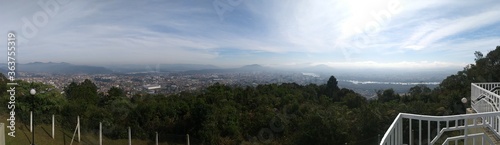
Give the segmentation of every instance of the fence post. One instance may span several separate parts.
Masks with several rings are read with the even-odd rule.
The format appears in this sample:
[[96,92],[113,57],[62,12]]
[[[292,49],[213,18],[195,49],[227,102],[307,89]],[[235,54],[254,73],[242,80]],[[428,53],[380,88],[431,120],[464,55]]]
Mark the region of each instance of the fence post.
[[156,145],[158,145],[158,132],[156,132],[156,137],[155,142],[156,140]]
[[190,145],[189,133],[188,135],[187,133],[187,145]]
[[82,141],[81,140],[81,136],[80,131],[81,128],[80,127],[80,121],[79,116],[77,116],[77,120],[78,134],[78,142]]
[[53,113],[52,118],[52,138],[55,139],[55,118]]
[[99,125],[99,145],[102,145],[102,122],[100,122]]
[[74,140],[75,136],[77,133],[78,131],[78,142],[80,142],[80,127],[79,116],[77,116],[77,124],[75,130],[71,139],[70,145],[72,145],[72,144]]
[[129,145],[133,144],[131,142],[131,129],[132,128],[128,127],[128,131],[129,141]]
[[31,110],[30,113],[30,132],[33,132],[33,114]]
[[4,131],[5,128],[4,123],[0,123],[0,145],[5,145],[5,129]]

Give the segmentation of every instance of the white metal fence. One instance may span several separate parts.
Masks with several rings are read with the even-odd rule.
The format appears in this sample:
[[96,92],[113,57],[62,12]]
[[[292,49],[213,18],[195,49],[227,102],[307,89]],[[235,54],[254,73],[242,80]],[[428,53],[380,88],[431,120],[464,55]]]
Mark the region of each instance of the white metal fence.
[[[434,144],[449,131],[462,131],[464,135],[460,135],[451,137],[447,137],[445,142],[462,140],[467,143],[467,140],[472,140],[472,142],[482,141],[481,144],[493,144],[489,138],[483,133],[468,134],[471,129],[476,129],[482,127],[492,128],[492,121],[486,121],[500,117],[500,112],[486,112],[484,113],[468,114],[448,116],[435,116],[421,115],[402,113],[398,115],[385,134],[380,144],[385,145],[420,144],[418,145],[427,144]],[[406,135],[406,142],[403,141]]]
[[[445,138],[442,144],[447,144],[449,143],[463,141],[463,144],[467,144],[470,142],[475,145],[478,141],[481,144],[495,144],[484,132],[478,131],[483,127],[489,129],[492,133],[498,137],[500,137],[500,105],[500,83],[471,83],[471,107],[478,113],[472,114],[467,114],[448,116],[434,116],[400,113],[393,122],[381,140],[380,145],[389,145],[416,144],[420,145],[425,144],[436,144],[440,139]],[[457,131],[461,134],[450,137],[446,136],[454,134],[446,134],[446,132]]]

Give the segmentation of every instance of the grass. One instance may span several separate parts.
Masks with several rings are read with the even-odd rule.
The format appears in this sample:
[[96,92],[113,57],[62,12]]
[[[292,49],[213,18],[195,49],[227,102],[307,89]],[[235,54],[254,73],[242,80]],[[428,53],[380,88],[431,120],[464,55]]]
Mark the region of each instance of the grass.
[[[55,131],[55,136],[53,140],[52,135],[52,129],[51,124],[37,124],[35,128],[35,145],[70,145],[74,130],[65,130],[56,124]],[[8,136],[11,129],[5,128],[5,143],[8,145],[29,145],[32,137],[32,134],[29,129],[29,124],[23,124],[20,120],[16,120],[15,131],[15,137]],[[75,135],[75,140],[73,141],[73,145],[99,145],[99,138],[98,134],[94,133],[85,132],[81,132],[81,141],[77,142],[77,138]],[[121,139],[115,140],[107,138],[103,136],[103,145],[128,145],[128,139]],[[154,141],[148,140],[143,140],[133,139],[132,142],[133,145],[155,145]],[[5,126],[9,125],[6,119],[8,118],[7,114],[2,114],[0,117],[0,123],[4,123]],[[162,143],[159,143],[159,145],[168,145],[167,141]]]

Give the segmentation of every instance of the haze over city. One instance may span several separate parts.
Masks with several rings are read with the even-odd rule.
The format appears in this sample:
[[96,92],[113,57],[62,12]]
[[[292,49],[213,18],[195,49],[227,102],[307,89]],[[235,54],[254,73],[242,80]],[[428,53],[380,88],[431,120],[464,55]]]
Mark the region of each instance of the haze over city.
[[[334,68],[395,68],[400,69],[417,68],[453,68],[457,70],[474,61],[474,51],[487,52],[500,43],[500,16],[500,3],[494,0],[470,1],[414,1],[408,0],[374,1],[342,0],[335,1],[303,0],[290,2],[237,0],[229,3],[212,0],[197,1],[193,0],[147,1],[130,1],[98,0],[80,1],[72,0],[62,1],[50,0],[37,3],[22,0],[9,2],[0,6],[4,12],[0,16],[3,21],[1,31],[5,34],[11,31],[16,32],[20,44],[17,49],[18,63],[40,62],[68,62],[74,64],[101,65],[126,64],[208,64],[224,67],[233,67],[251,64],[285,67],[310,66],[323,64]],[[6,59],[4,54],[0,59]]]
[[0,2],[4,55],[0,55],[0,95],[0,126],[5,126],[0,133],[0,144],[79,144],[133,145],[167,144],[240,145],[261,144],[286,145],[382,145],[423,144],[500,144],[500,39],[500,2],[496,0],[269,0],[16,0]]

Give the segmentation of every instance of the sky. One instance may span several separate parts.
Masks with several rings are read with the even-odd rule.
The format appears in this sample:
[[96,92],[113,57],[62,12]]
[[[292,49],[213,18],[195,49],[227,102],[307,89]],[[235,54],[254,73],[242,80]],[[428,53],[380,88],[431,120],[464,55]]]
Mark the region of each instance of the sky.
[[[139,1],[125,0],[22,0],[10,1],[2,0],[0,4],[2,24],[0,30],[5,39],[8,32],[15,32],[17,41],[16,54],[17,63],[39,62],[63,62],[90,65],[137,64],[210,64],[222,67],[232,67],[253,64],[281,67],[299,67],[319,65],[325,65],[337,68],[397,68],[401,69],[452,68],[461,69],[466,65],[474,62],[474,51],[480,51],[485,54],[500,44],[500,2],[496,0],[460,1],[452,0],[308,0],[143,0]],[[7,55],[3,54],[0,59],[6,60]],[[7,46],[5,40],[2,46]]]

